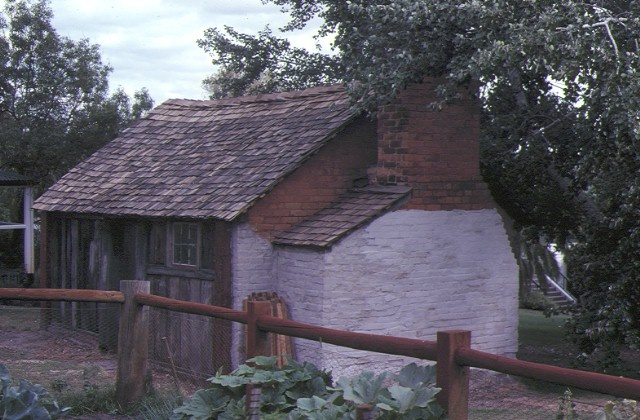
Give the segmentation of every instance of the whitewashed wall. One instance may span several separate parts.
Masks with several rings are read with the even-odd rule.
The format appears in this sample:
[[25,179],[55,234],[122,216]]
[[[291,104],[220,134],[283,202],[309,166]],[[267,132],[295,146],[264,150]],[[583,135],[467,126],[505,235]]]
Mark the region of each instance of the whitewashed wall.
[[[254,250],[241,249],[234,259],[234,276],[236,301],[251,291],[274,290],[288,302],[292,319],[338,329],[432,340],[438,330],[459,329],[472,330],[472,348],[513,357],[517,349],[518,272],[500,216],[495,210],[430,212],[415,210],[405,210],[388,213],[342,240],[329,251],[320,252],[302,248],[281,247],[276,250],[277,265],[268,265],[269,243],[263,243],[246,227],[239,230],[238,244]],[[302,340],[297,344],[298,358],[334,370],[337,376],[354,373],[363,369],[376,370],[394,369],[409,361],[397,357],[337,349],[333,346]],[[265,280],[270,269],[274,283]],[[250,287],[266,287],[258,290]]]
[[[242,310],[242,301],[253,292],[270,291],[275,291],[274,274],[275,257],[273,248],[270,242],[254,233],[250,226],[246,224],[235,224],[232,233],[232,293],[233,309]],[[241,324],[233,323],[232,344],[232,352],[231,356],[233,367],[237,366],[245,361],[243,328]]]
[[438,330],[463,329],[472,330],[472,348],[513,357],[517,349],[518,270],[499,214],[495,210],[430,212],[410,210],[389,213],[335,245],[326,262],[324,322],[326,326],[351,330],[430,340],[434,340]]
[[[324,326],[324,315],[325,275],[324,252],[303,248],[285,248],[278,251],[276,275],[278,279],[277,292],[288,305],[290,318],[297,321],[315,325]],[[321,344],[312,340],[294,339],[297,360],[310,362],[322,366]]]

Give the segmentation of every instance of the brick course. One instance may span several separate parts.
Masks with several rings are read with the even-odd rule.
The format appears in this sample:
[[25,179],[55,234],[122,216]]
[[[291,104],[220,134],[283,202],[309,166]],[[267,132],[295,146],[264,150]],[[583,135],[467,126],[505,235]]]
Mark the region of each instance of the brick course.
[[249,211],[249,221],[257,232],[268,239],[275,233],[287,229],[331,204],[342,194],[351,188],[355,179],[367,177],[367,168],[374,165],[376,160],[376,145],[375,122],[362,118],[341,132],[316,154],[281,182],[270,192],[256,203]]

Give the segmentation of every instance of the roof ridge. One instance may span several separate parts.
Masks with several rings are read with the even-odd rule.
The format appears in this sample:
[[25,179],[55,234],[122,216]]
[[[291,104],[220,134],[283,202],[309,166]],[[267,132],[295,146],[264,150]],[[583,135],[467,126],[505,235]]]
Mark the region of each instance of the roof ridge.
[[340,93],[346,93],[346,88],[340,84],[317,86],[296,91],[265,93],[235,97],[211,100],[212,99],[169,99],[159,105],[165,107],[169,106],[194,108],[195,107],[203,107],[210,108],[216,106],[222,107],[229,106],[235,106],[243,104],[254,103],[274,102],[292,99],[301,99],[320,96],[322,95]]

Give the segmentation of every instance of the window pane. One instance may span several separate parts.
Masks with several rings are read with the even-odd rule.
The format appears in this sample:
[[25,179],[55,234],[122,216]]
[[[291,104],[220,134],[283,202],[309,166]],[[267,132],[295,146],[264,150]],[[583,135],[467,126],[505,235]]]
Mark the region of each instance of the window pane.
[[197,265],[197,235],[198,233],[197,224],[191,223],[174,223],[174,235],[173,239],[174,257],[173,259],[175,264],[193,265],[193,266]]

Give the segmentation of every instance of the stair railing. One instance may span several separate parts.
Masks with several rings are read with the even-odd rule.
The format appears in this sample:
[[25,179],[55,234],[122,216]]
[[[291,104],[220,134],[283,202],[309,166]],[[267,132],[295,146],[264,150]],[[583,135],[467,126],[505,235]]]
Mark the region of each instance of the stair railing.
[[[568,300],[573,304],[577,303],[577,299],[569,292],[550,277],[547,275],[545,275],[547,282],[551,285],[558,291]],[[563,276],[565,281],[564,282],[566,286],[566,277],[562,275],[562,278]]]

